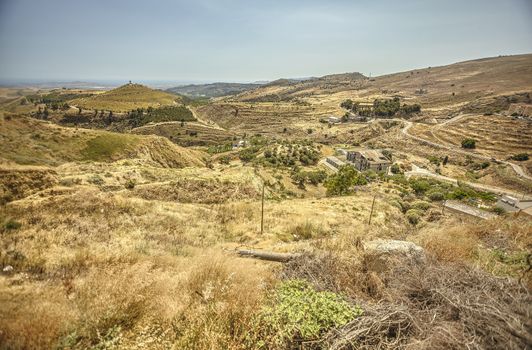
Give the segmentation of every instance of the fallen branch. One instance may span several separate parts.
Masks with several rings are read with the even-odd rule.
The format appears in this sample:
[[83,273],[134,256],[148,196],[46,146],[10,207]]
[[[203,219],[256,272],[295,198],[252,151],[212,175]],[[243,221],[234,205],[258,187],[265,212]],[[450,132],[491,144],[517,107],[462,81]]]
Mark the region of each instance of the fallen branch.
[[244,250],[238,250],[237,252],[240,256],[244,256],[263,260],[279,262],[287,262],[291,260],[300,256],[299,254],[283,253],[270,252],[266,251]]

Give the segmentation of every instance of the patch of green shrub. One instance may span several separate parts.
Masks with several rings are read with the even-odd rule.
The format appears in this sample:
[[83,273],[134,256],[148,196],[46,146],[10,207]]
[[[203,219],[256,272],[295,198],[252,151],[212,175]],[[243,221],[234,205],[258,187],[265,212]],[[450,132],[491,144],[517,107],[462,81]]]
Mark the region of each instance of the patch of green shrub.
[[476,140],[469,138],[465,138],[467,139],[462,140],[461,144],[462,148],[470,149],[474,149],[476,146]]
[[410,223],[415,226],[416,225],[418,224],[421,218],[421,213],[419,210],[415,209],[409,209],[405,214],[409,222]]
[[267,345],[273,348],[291,348],[295,339],[309,340],[317,338],[329,329],[340,327],[362,314],[360,307],[349,305],[340,295],[326,291],[317,291],[307,282],[303,280],[288,280],[279,285],[269,299],[268,305],[263,308],[258,317],[259,328],[263,334],[261,345]]
[[103,185],[105,183],[104,179],[100,176],[96,174],[89,177],[87,181],[92,184],[97,185]]
[[521,154],[516,154],[511,157],[512,160],[519,161],[525,161],[529,159],[529,155],[526,153],[519,153]]
[[411,179],[409,182],[410,187],[414,190],[416,194],[423,194],[428,191],[431,187],[431,185],[428,180],[422,179]]
[[5,231],[11,231],[19,229],[22,225],[21,223],[17,221],[10,218],[6,220],[5,221],[2,226],[4,232]]
[[325,182],[325,186],[327,190],[327,195],[346,195],[352,193],[354,186],[359,185],[366,185],[368,182],[366,178],[361,174],[353,167],[349,165],[343,165],[336,174],[330,176]]
[[412,209],[416,209],[421,211],[425,211],[429,209],[430,208],[430,204],[424,201],[415,201],[411,206]]
[[227,152],[232,150],[232,143],[228,143],[224,144],[211,146],[207,149],[207,152],[210,154],[215,154]]
[[125,186],[125,188],[130,190],[134,189],[136,185],[136,181],[132,179],[128,179],[130,180],[127,180],[124,186]]
[[428,193],[427,194],[428,198],[432,201],[442,201],[445,197],[443,193],[436,190],[437,191],[431,191]]
[[394,174],[399,174],[401,173],[401,169],[399,165],[397,164],[393,164],[391,167],[391,172]]

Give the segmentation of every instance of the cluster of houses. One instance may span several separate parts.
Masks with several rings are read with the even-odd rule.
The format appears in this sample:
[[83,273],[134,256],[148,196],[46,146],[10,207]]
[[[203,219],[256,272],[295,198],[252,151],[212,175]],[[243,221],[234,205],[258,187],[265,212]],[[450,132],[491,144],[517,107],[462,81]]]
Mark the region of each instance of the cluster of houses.
[[338,149],[339,157],[331,156],[326,158],[325,160],[328,165],[338,169],[339,168],[344,165],[349,165],[353,166],[360,171],[372,170],[378,172],[388,172],[389,167],[392,165],[392,160],[383,154],[382,150],[368,149],[352,149],[348,150],[342,149]]

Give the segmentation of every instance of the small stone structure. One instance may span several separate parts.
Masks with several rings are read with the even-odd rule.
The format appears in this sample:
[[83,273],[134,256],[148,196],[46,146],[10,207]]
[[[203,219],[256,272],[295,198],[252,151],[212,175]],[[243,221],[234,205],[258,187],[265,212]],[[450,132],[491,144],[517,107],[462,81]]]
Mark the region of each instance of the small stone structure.
[[356,169],[360,171],[371,170],[379,172],[387,172],[392,163],[390,159],[389,159],[383,154],[381,150],[364,150],[347,150],[347,161],[353,163]]

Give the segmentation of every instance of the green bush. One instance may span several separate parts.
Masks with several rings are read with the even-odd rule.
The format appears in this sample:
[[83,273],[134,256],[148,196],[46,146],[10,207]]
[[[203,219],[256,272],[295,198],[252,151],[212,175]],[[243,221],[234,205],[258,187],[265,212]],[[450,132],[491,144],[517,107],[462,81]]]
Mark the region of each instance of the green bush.
[[268,345],[268,348],[291,348],[295,339],[309,340],[318,338],[329,329],[341,327],[362,314],[362,310],[357,306],[351,306],[341,297],[334,293],[326,291],[317,291],[307,282],[303,280],[288,280],[279,285],[269,299],[268,304],[259,312],[258,321],[262,342],[258,346]]
[[425,211],[429,209],[430,208],[430,204],[424,201],[415,201],[411,206],[412,209],[416,209],[421,211]]
[[439,158],[435,156],[429,156],[428,159],[430,162],[431,163],[435,165],[439,165],[440,163],[440,158]]
[[124,185],[126,189],[127,189],[131,190],[135,188],[136,184],[135,180],[131,179],[127,180],[129,181],[126,181],[125,185]]
[[496,206],[492,208],[492,212],[496,213],[498,215],[502,215],[506,213],[506,210],[505,209],[501,207]]
[[393,164],[391,167],[391,172],[394,174],[400,174],[401,172],[400,166],[397,164]]
[[421,213],[419,210],[413,209],[409,209],[405,214],[408,220],[411,224],[415,226],[416,225],[419,223],[421,217]]
[[360,174],[355,168],[349,165],[343,165],[336,174],[332,175],[328,178],[324,184],[327,190],[327,195],[346,195],[352,193],[354,186],[359,185],[366,185],[367,181],[365,177]]
[[525,161],[529,159],[529,155],[526,153],[519,153],[521,154],[516,154],[511,157],[512,160],[519,161]]
[[6,231],[10,231],[19,229],[22,225],[21,223],[15,220],[11,219],[7,219],[3,224],[3,230]]
[[253,146],[244,149],[239,152],[239,158],[244,162],[250,162],[256,158],[257,154],[260,150],[260,146]]
[[219,158],[219,163],[222,164],[230,164],[230,162],[231,158],[228,156],[226,155]]
[[343,109],[351,110],[353,106],[353,101],[350,99],[345,99],[340,105],[340,107],[345,108]]
[[227,152],[232,150],[232,143],[228,143],[224,144],[211,146],[207,149],[207,152],[210,154],[215,154]]
[[421,179],[411,179],[409,182],[410,187],[414,190],[416,194],[423,194],[428,191],[431,187],[431,185],[427,180]]
[[105,183],[104,179],[100,176],[96,174],[94,175],[92,175],[87,181],[92,184],[97,185],[103,185]]
[[427,194],[428,198],[432,201],[442,201],[444,198],[444,194],[438,191],[432,191]]
[[469,138],[462,140],[461,144],[462,148],[470,149],[474,149],[476,146],[476,140]]
[[318,185],[318,184],[323,182],[327,178],[327,174],[323,170],[311,171],[300,171],[300,170],[294,173],[293,172],[292,178],[296,183],[300,183],[303,184],[307,182],[313,185]]

